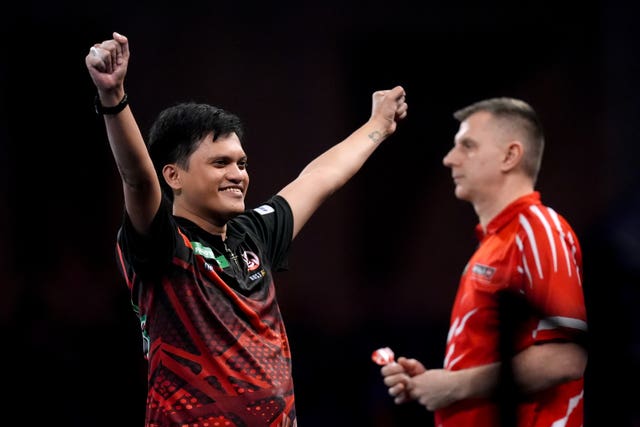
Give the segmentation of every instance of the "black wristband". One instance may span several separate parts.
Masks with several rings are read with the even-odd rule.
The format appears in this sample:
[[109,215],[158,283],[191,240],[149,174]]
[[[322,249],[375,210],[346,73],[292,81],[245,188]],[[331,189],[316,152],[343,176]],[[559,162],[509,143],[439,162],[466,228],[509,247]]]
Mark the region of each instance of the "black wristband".
[[128,97],[126,93],[125,93],[121,101],[117,105],[109,107],[106,107],[102,105],[98,95],[96,95],[94,103],[96,114],[101,115],[115,115],[121,112],[128,104]]

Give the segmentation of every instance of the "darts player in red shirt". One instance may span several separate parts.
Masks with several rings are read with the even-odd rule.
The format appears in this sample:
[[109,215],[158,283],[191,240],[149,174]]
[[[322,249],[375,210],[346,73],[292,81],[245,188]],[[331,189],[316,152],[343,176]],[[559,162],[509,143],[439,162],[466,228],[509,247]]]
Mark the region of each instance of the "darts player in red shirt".
[[[542,203],[540,194],[535,188],[544,147],[544,135],[538,116],[532,107],[524,101],[510,98],[494,98],[476,102],[454,113],[460,125],[453,146],[443,159],[444,166],[450,168],[457,199],[470,202],[479,220],[475,231],[480,243],[463,270],[451,314],[443,367],[431,369],[415,359],[402,356],[380,368],[385,384],[397,404],[415,400],[434,413],[436,427],[470,426],[579,427],[583,425],[584,377],[587,361],[586,346],[587,320],[582,285],[582,255],[578,238],[567,220],[552,208]],[[505,402],[511,405],[511,410],[505,410]]]

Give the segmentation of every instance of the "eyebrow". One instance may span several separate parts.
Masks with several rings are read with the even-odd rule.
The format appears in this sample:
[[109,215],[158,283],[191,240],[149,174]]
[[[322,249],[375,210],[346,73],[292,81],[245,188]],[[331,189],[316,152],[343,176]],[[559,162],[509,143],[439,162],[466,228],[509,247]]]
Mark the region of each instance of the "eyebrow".
[[455,138],[453,143],[454,145],[465,144],[470,144],[477,145],[477,141],[470,137],[466,136],[462,138],[457,140]]
[[[235,157],[235,156],[227,154],[212,154],[208,156],[207,157],[208,160],[219,160],[221,159],[234,161]],[[249,158],[248,157],[246,154],[242,156],[236,161],[245,161]]]

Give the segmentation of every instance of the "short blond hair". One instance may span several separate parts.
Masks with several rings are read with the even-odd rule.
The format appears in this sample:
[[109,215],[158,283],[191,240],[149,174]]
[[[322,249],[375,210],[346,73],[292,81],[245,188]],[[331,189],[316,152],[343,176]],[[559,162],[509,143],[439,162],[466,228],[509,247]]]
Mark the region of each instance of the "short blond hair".
[[524,137],[525,150],[522,164],[525,173],[531,177],[535,184],[540,169],[545,142],[544,134],[541,122],[536,112],[529,104],[522,100],[514,98],[504,97],[497,97],[483,100],[476,102],[454,112],[453,116],[460,122],[464,121],[470,116],[475,113],[483,111],[490,113],[497,119],[505,122],[516,130],[521,131]]

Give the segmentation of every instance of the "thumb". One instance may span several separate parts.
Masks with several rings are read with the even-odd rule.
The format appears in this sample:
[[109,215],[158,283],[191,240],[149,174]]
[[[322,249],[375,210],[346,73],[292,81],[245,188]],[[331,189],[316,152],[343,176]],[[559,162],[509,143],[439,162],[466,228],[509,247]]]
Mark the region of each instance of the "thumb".
[[420,374],[426,371],[426,367],[420,362],[416,359],[408,359],[405,364],[405,368],[410,375],[413,376]]

